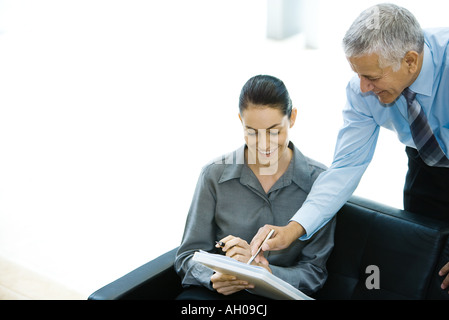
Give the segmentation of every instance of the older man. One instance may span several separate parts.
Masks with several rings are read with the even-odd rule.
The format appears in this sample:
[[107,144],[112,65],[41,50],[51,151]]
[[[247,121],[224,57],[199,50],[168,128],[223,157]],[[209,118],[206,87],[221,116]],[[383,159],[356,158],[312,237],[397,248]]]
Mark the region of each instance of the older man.
[[[280,227],[268,226],[261,228],[250,244],[254,252],[270,229],[275,227],[276,235],[263,246],[263,251],[287,248],[296,238],[307,239],[330,220],[353,193],[373,156],[380,128],[384,127],[396,132],[400,141],[405,144],[409,163],[404,190],[404,208],[408,211],[424,214],[449,222],[449,57],[446,53],[449,46],[449,29],[422,30],[417,20],[408,10],[391,4],[382,4],[367,9],[356,19],[344,37],[343,43],[346,56],[353,71],[357,74],[347,86],[347,103],[343,111],[344,125],[339,133],[333,162],[330,168],[317,179],[306,201],[287,226]],[[447,275],[442,284],[442,290],[449,287],[449,263],[439,271],[441,276]],[[258,260],[262,261],[263,257],[259,255]]]

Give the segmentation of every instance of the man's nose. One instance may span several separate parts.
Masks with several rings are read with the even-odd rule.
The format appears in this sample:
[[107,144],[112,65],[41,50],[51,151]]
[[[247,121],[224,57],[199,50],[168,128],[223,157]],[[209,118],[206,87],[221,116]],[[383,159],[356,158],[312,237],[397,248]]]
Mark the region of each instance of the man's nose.
[[366,78],[362,76],[360,78],[360,88],[363,93],[365,93],[373,90],[374,88],[374,86],[371,81]]

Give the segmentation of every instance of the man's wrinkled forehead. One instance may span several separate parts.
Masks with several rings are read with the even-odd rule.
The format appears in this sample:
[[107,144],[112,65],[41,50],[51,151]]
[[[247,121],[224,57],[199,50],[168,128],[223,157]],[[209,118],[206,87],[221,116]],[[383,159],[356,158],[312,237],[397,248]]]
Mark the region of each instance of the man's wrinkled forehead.
[[379,62],[379,57],[375,54],[370,54],[372,55],[367,55],[359,57],[348,57],[348,61],[352,70],[360,76],[363,76],[369,78],[374,78],[382,76],[384,72],[382,68],[380,67]]

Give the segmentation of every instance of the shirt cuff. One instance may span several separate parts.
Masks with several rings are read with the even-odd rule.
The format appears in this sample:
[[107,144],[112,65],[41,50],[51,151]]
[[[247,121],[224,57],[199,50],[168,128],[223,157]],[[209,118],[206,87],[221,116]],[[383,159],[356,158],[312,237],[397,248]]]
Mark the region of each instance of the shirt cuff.
[[313,208],[303,206],[292,218],[290,221],[294,221],[300,224],[305,230],[305,234],[298,239],[304,241],[308,240],[318,231],[328,223],[331,219],[326,220],[324,223],[319,224],[319,220],[315,218],[321,214],[318,211],[314,212]]

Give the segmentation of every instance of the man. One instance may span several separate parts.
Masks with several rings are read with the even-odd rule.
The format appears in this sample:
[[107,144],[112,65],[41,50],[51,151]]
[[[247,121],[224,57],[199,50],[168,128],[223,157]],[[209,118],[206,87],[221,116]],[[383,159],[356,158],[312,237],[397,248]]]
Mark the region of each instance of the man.
[[[380,128],[384,127],[396,132],[400,141],[406,145],[409,167],[404,188],[404,209],[410,211],[449,221],[449,58],[446,54],[449,42],[449,29],[439,29],[423,31],[414,16],[407,10],[392,4],[381,4],[365,10],[354,22],[343,39],[344,50],[351,67],[358,77],[352,78],[347,88],[347,103],[343,111],[344,125],[339,133],[332,165],[328,170],[320,175],[302,208],[295,214],[286,227],[266,226],[261,228],[251,243],[252,252],[256,251],[270,229],[275,228],[275,236],[262,247],[263,251],[278,250],[288,247],[297,237],[306,240],[330,220],[353,193],[373,156]],[[449,288],[449,261],[439,272],[440,276],[446,276],[441,286],[443,290]],[[264,261],[261,253],[255,261]]]

